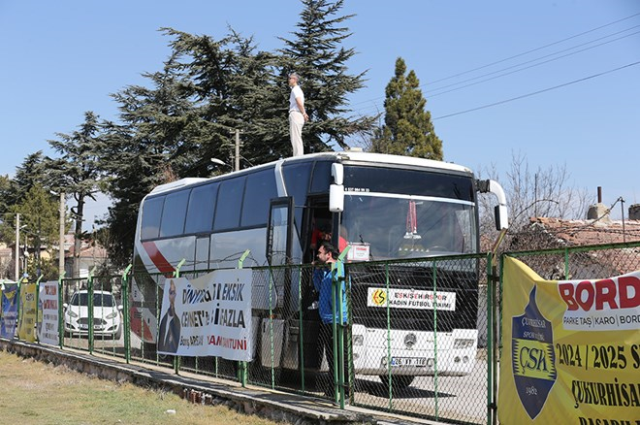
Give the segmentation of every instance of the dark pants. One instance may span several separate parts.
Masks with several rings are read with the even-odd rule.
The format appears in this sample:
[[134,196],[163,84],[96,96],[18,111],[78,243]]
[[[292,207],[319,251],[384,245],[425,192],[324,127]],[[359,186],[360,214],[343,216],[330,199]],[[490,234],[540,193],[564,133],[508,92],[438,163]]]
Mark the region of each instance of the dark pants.
[[[333,398],[335,393],[334,384],[334,364],[333,331],[333,324],[329,324],[321,323],[318,338],[320,360],[324,352],[328,363],[329,371],[326,380],[322,380],[320,387],[327,395]],[[348,361],[347,332],[346,327],[343,332],[344,350],[343,348],[342,359],[338,358],[337,366],[339,369],[342,360],[344,364],[344,381],[346,386],[345,391],[345,395],[348,399],[349,390]],[[339,338],[340,325],[336,325],[336,336]],[[337,339],[336,352],[340,351],[339,342]]]

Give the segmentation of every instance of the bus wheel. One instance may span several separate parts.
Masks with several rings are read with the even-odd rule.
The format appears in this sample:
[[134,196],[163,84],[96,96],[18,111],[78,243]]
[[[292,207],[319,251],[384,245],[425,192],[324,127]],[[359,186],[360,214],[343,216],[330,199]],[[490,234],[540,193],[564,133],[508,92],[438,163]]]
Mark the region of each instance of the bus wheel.
[[[405,389],[410,386],[413,381],[415,377],[413,376],[407,376],[401,375],[403,376],[392,376],[391,380],[393,389],[400,390]],[[382,382],[387,387],[389,383],[389,375],[380,375],[379,377]]]

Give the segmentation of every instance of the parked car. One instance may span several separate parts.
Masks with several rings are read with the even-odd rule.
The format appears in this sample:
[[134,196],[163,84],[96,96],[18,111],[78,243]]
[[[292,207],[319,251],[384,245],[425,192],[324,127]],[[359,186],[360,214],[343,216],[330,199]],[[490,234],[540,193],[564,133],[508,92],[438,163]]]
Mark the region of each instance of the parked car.
[[[121,317],[122,305],[118,305],[115,298],[111,292],[103,291],[94,291],[93,296],[93,328],[94,336],[110,336],[116,339],[120,339],[122,332],[122,322]],[[89,292],[86,290],[80,290],[73,294],[69,303],[63,303],[64,309],[65,332],[69,334],[89,335]]]

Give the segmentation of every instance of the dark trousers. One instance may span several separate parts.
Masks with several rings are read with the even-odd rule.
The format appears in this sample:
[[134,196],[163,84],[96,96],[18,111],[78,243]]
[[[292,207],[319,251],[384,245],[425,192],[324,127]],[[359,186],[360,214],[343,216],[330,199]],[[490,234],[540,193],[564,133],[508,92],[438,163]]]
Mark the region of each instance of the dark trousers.
[[[324,353],[328,362],[329,372],[326,379],[322,381],[321,389],[330,397],[334,397],[334,358],[333,335],[333,324],[329,324],[321,323],[318,336],[319,352],[320,357]],[[342,361],[344,365],[344,381],[346,386],[345,390],[345,394],[348,398],[349,390],[349,377],[347,337],[346,327],[343,331],[343,346],[342,359],[338,358],[338,369]],[[340,325],[336,325],[336,336],[339,338]],[[339,340],[337,340],[336,349],[338,353],[340,349]]]

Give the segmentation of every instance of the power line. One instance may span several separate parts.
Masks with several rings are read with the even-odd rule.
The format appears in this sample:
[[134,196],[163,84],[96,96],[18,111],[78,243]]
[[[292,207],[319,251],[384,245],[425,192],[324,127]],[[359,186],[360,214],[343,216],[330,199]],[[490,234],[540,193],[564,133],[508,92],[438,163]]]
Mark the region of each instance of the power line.
[[638,65],[640,65],[640,60],[623,66],[579,79],[537,91],[501,101],[461,111],[454,113],[432,118],[432,120],[444,119],[459,115],[484,109],[518,100],[540,94],[546,92],[578,83],[608,74],[627,68]]
[[[617,20],[554,42],[493,62],[488,64],[433,81],[429,83],[431,85],[480,70],[541,50],[548,48],[599,30],[616,24],[635,17],[640,16],[640,12]],[[511,66],[494,72],[441,87],[435,90],[453,86],[460,84],[510,69],[550,56],[607,38],[638,27],[635,26],[573,47],[535,59]],[[371,99],[355,103],[351,106],[367,103],[374,103],[375,108],[379,111],[378,101],[386,97],[380,96]],[[475,83],[477,84],[507,75],[519,71],[514,71],[509,73]],[[636,33],[594,46],[592,48],[633,35],[638,34]],[[575,54],[574,52],[557,58],[560,59]],[[467,87],[475,84],[471,84],[459,88],[450,90],[451,91]],[[430,97],[446,93],[446,92],[428,96]],[[426,84],[422,84],[420,88],[424,88]],[[576,53],[581,52],[590,48],[586,48]],[[373,107],[370,106],[363,109],[370,109]],[[550,60],[542,63],[551,62]]]
[[473,72],[498,64],[544,49],[582,36],[601,29],[635,17],[640,15],[640,12],[600,26],[569,37],[564,39],[541,46],[509,57],[466,71],[431,82],[433,84],[450,79]]
[[[432,93],[427,92],[425,95],[431,98],[475,85],[526,70],[539,66],[602,46],[635,35],[640,34],[640,31],[638,31],[576,51],[570,51],[578,48],[602,40],[639,27],[638,25],[616,33],[612,34],[575,46],[562,50],[505,68],[455,83],[433,89],[435,91],[450,87],[456,87],[449,90]],[[454,86],[492,75],[499,74],[493,77],[488,78],[458,87]],[[501,72],[526,65],[531,63],[531,65],[508,72],[501,73]],[[570,52],[561,56],[553,57],[564,52]],[[546,58],[551,58],[541,62],[533,63]]]

